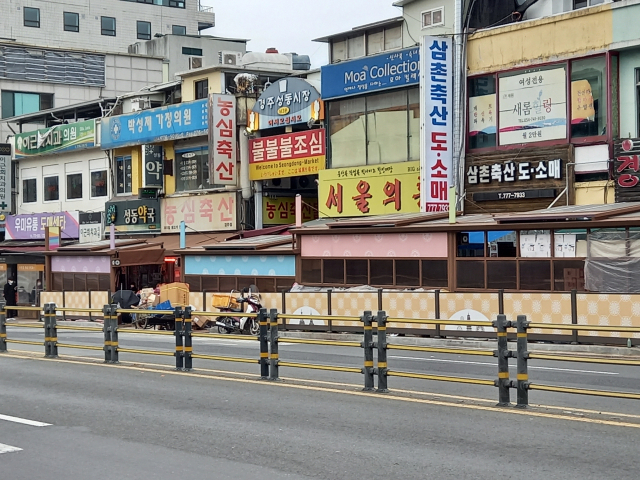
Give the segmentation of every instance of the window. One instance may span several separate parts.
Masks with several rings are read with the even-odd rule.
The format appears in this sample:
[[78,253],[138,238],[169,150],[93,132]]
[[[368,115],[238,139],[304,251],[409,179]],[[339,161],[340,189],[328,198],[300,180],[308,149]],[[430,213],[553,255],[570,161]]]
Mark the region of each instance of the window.
[[430,288],[448,288],[448,260],[422,260],[422,286]]
[[35,112],[42,110],[48,109],[53,107],[53,94],[45,94],[22,92],[2,91],[1,98],[2,114],[2,118],[7,118]]
[[24,17],[24,26],[31,27],[40,28],[40,9],[28,7],[24,7],[23,11]]
[[64,31],[79,32],[79,14],[71,12],[63,12],[64,24]]
[[420,118],[419,88],[413,88],[362,97],[352,98],[329,103],[329,124],[332,168],[399,162],[419,159],[420,139]]
[[195,95],[195,99],[203,99],[208,97],[208,79],[204,79],[204,80],[197,81],[194,83]]
[[461,232],[457,234],[457,257],[485,257],[485,232]]
[[366,51],[367,55],[377,54],[384,51],[384,30],[379,30],[381,31],[367,33],[367,47]]
[[197,56],[201,56],[204,54],[203,53],[202,49],[189,47],[182,47],[182,54],[184,55]]
[[346,40],[342,40],[340,41],[333,41],[331,45],[331,54],[332,52],[331,59],[332,63],[340,61],[346,60],[347,56]]
[[58,176],[51,176],[49,177],[44,177],[44,201],[59,201],[59,187]]
[[344,284],[344,260],[340,259],[328,259],[323,261],[323,283],[328,284],[333,284],[340,285]]
[[394,275],[393,260],[372,259],[370,262],[370,277],[371,279],[370,284],[376,286],[393,286]]
[[75,173],[67,175],[67,190],[66,194],[67,196],[67,200],[81,199],[83,195],[82,186],[82,173]]
[[494,75],[469,79],[468,84],[469,97],[468,102],[469,117],[468,148],[473,149],[492,147],[496,147],[496,84]]
[[457,278],[457,288],[468,288],[485,289],[485,274],[484,270],[485,262],[482,260],[475,260],[471,261],[460,261],[456,262]]
[[116,36],[116,19],[113,17],[105,17],[104,15],[101,19],[101,34],[107,36]]
[[604,3],[605,0],[574,0],[573,3],[573,8],[575,9],[584,8],[588,6],[592,6]]
[[95,171],[91,172],[91,198],[102,197],[107,197],[107,170],[102,170],[100,171]]
[[217,188],[222,186],[209,183],[209,164],[208,147],[194,148],[176,151],[176,191],[190,191]]
[[440,8],[428,11],[422,12],[422,29],[441,25],[444,25],[444,7],[440,7]]
[[137,39],[148,40],[152,39],[151,38],[151,26],[150,22],[138,21],[137,22]]
[[396,271],[395,280],[397,286],[418,287],[420,286],[420,260],[395,260],[395,267]]
[[349,59],[358,58],[364,56],[365,52],[364,35],[360,35],[358,36],[349,38],[347,41],[347,51]]
[[368,284],[368,261],[363,259],[362,260],[356,259],[346,259],[346,283],[353,285],[364,285]]
[[25,179],[22,183],[23,203],[32,203],[37,202],[37,189],[36,178],[32,179]]
[[571,134],[573,138],[606,135],[607,117],[607,101],[608,95],[606,81],[606,60],[604,56],[571,61]]
[[321,268],[322,260],[318,259],[303,259],[301,262],[302,277],[301,278],[303,284],[316,284],[321,283]]
[[116,194],[127,194],[132,192],[132,169],[131,156],[122,156],[120,157],[116,157]]
[[385,51],[400,48],[402,47],[402,24],[397,26],[388,28],[385,29],[385,34],[384,47]]
[[166,6],[174,8],[185,8],[185,0],[122,0],[125,1],[154,5]]
[[172,28],[172,34],[175,35],[185,35],[187,34],[186,30],[186,26],[177,25],[173,25]]

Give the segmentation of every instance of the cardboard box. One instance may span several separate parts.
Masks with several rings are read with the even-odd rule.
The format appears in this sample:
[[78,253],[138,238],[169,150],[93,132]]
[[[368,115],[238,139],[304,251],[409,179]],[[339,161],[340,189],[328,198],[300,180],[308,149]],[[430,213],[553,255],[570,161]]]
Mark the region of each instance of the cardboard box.
[[212,307],[217,308],[240,308],[240,304],[236,300],[237,297],[232,294],[220,293],[214,293],[212,296]]
[[167,300],[171,302],[172,307],[185,307],[189,305],[189,284],[176,282],[168,284],[161,285],[160,290],[159,303],[163,302]]

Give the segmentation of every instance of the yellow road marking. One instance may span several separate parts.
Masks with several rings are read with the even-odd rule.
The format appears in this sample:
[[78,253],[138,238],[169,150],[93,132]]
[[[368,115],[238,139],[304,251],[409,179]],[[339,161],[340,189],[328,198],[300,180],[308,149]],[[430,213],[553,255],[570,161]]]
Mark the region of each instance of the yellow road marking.
[[[340,390],[335,388],[320,387],[307,385],[298,385],[282,383],[272,383],[266,384],[262,379],[233,378],[218,376],[159,369],[157,365],[145,368],[146,371],[159,373],[241,383],[257,384],[270,386],[350,395],[366,397],[378,400],[388,400],[474,410],[505,413],[510,414],[594,424],[630,428],[640,428],[640,424],[619,421],[595,419],[565,415],[491,406],[459,404],[436,400],[400,397],[392,394],[376,395],[359,391]],[[49,359],[31,355],[17,355],[13,352],[5,354],[4,358],[34,359],[33,360],[95,366],[140,371],[141,367],[118,364],[110,364],[87,362],[88,357],[74,357],[84,359],[84,361],[55,358]],[[562,407],[550,407],[539,405],[530,405],[535,407],[568,410],[574,412],[581,412],[602,415],[623,416],[629,418],[640,418],[640,416],[619,413],[603,412]],[[489,400],[470,397],[462,397],[470,400],[485,402]],[[397,390],[399,392],[404,392],[415,394],[420,392]],[[342,384],[336,384],[357,387],[361,385]],[[439,394],[429,394],[433,395],[444,396]],[[321,383],[331,383],[329,382],[317,382]]]

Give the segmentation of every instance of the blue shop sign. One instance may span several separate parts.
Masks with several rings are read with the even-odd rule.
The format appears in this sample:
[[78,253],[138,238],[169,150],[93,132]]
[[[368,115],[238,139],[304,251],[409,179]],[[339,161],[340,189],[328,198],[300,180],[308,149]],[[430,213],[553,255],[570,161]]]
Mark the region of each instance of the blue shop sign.
[[101,149],[106,150],[123,147],[163,142],[192,137],[208,135],[208,99],[203,99],[194,101],[136,112],[112,117],[103,118],[101,124]]
[[355,60],[322,66],[321,73],[322,98],[326,100],[412,85],[417,85],[420,81],[420,71],[419,46],[406,49],[362,58]]

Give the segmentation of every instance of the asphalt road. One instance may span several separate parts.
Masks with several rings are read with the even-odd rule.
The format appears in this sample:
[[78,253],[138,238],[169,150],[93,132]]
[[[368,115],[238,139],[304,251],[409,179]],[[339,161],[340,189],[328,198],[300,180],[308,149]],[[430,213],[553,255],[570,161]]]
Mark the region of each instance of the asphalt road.
[[[202,478],[211,479],[361,479],[365,478],[438,479],[494,479],[498,477],[526,479],[636,479],[640,418],[604,419],[596,415],[572,416],[560,411],[500,409],[490,405],[451,403],[421,399],[366,394],[354,388],[336,389],[213,376],[59,360],[9,354],[0,356],[0,468],[2,478],[17,480],[51,479],[84,480],[89,478],[148,479]],[[2,415],[45,422],[47,426],[24,425]]]
[[[640,393],[640,367],[634,366],[608,365],[567,362],[530,360],[529,365],[529,378],[533,383],[578,388]],[[388,362],[390,370],[436,375],[493,380],[497,377],[496,359],[492,357],[388,350]],[[257,361],[259,349],[258,342],[252,339],[202,338],[193,338],[193,353],[257,359],[255,364],[225,362],[193,359],[194,370],[228,371],[253,377],[260,375]],[[282,338],[280,344],[280,361],[361,368],[363,362],[363,351],[359,348],[293,344]],[[529,391],[530,404],[633,414],[639,411],[640,401],[537,391]],[[418,380],[389,376],[389,388],[395,392],[416,392],[477,399],[493,402],[497,401],[497,388],[490,386],[481,386],[449,382]],[[282,367],[279,374],[283,378],[333,383],[363,387],[363,374]],[[174,352],[174,337],[129,333],[124,328],[120,334],[120,348]],[[101,346],[103,341],[101,332],[58,331],[59,343]],[[175,366],[174,357],[120,353],[120,362]],[[37,341],[43,341],[43,331],[19,327],[10,327],[9,338]],[[103,352],[97,351],[60,348],[61,357],[77,356],[104,359]],[[8,349],[44,352],[43,346],[10,344]],[[515,359],[510,361],[511,378],[516,379]],[[492,349],[492,344],[487,341],[487,349]],[[515,403],[515,391],[510,394]]]

